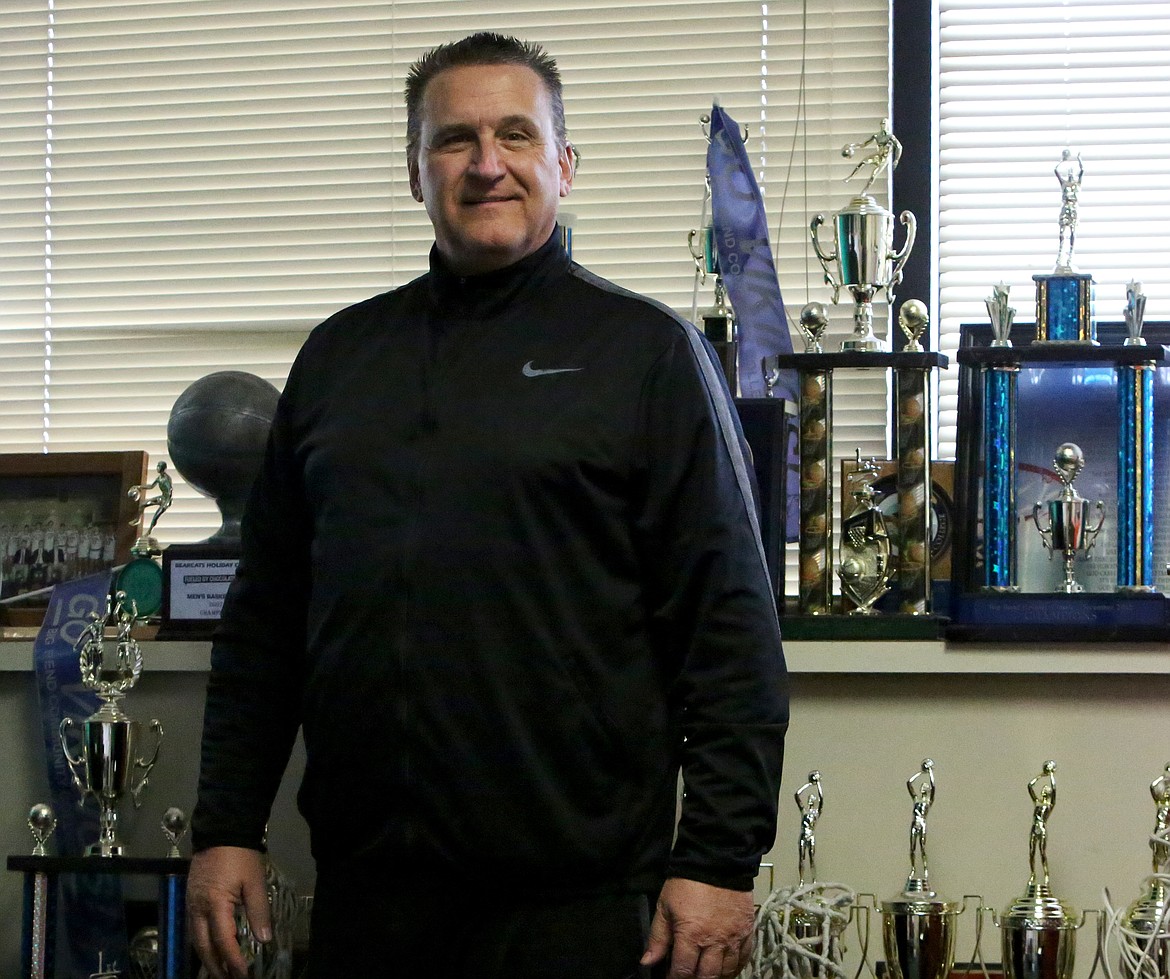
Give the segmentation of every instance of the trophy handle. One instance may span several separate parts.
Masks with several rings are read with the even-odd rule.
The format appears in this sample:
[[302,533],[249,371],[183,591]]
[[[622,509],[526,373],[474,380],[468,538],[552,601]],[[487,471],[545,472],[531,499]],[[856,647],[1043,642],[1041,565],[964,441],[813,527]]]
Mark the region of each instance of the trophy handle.
[[1044,508],[1043,502],[1036,502],[1033,507],[1032,516],[1037,529],[1041,536],[1044,548],[1050,552],[1050,561],[1053,551],[1052,547],[1051,534],[1052,529],[1051,525],[1046,529],[1041,526],[1040,521],[1040,514]]
[[705,283],[706,279],[705,258],[701,249],[697,253],[695,245],[695,239],[701,232],[697,229],[690,229],[688,233],[688,250],[694,262],[696,269],[700,274],[702,283]]
[[899,216],[899,220],[906,228],[906,237],[902,248],[890,257],[895,262],[889,282],[885,288],[888,302],[893,302],[892,289],[902,282],[902,271],[914,245],[916,234],[916,218],[910,210],[904,210]]
[[817,213],[810,222],[810,235],[814,251],[823,269],[825,282],[833,288],[833,304],[838,302],[841,285],[834,278],[830,267],[837,259],[836,249],[831,255],[824,251],[819,240],[818,230],[826,222],[824,213]]
[[132,786],[131,791],[134,807],[138,809],[141,805],[141,795],[147,786],[150,774],[157,760],[164,733],[160,720],[154,719],[150,722],[150,729],[155,733],[155,743],[149,761],[145,762],[140,758],[135,760],[135,767],[143,769],[136,784]]
[[1085,533],[1086,540],[1085,555],[1087,556],[1094,546],[1103,527],[1105,520],[1105,503],[1101,500],[1096,500],[1095,505],[1099,518],[1095,527],[1087,529]]
[[85,797],[89,792],[82,777],[85,770],[85,761],[83,756],[80,752],[75,756],[70,749],[68,733],[75,721],[70,717],[64,717],[59,726],[59,737],[63,752],[70,770],[72,780],[81,797],[79,804],[83,802]]

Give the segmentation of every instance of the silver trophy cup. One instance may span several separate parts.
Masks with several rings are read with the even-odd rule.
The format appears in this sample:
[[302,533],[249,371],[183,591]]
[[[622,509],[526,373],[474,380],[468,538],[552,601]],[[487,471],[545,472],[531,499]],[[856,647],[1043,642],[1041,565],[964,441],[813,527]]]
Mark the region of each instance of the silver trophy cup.
[[[1082,592],[1083,588],[1075,578],[1074,565],[1078,554],[1089,555],[1104,524],[1105,518],[1103,500],[1091,503],[1080,496],[1072,484],[1085,466],[1083,451],[1073,443],[1064,443],[1057,448],[1053,466],[1063,486],[1057,498],[1046,502],[1036,502],[1033,508],[1033,519],[1045,547],[1052,554],[1061,553],[1064,563],[1063,581],[1054,590],[1068,594]],[[1047,527],[1041,523],[1041,514],[1047,514]],[[1097,516],[1095,525],[1089,525],[1092,512]]]
[[[125,794],[130,794],[136,808],[141,804],[141,796],[157,758],[163,734],[162,724],[156,719],[149,722],[155,740],[145,759],[137,755],[142,741],[141,725],[122,712],[119,702],[138,680],[142,666],[142,655],[137,643],[129,634],[136,615],[123,605],[124,595],[119,593],[116,600],[109,603],[105,617],[96,614],[78,641],[82,681],[102,699],[101,708],[82,723],[78,745],[71,746],[71,732],[76,722],[71,718],[62,719],[59,732],[63,751],[82,802],[92,796],[99,805],[99,839],[86,848],[85,855],[107,857],[125,855],[125,847],[116,837],[118,806]],[[104,645],[106,622],[117,623],[117,645],[112,662],[107,661]]]
[[903,211],[897,218],[907,229],[903,246],[895,251],[893,243],[894,215],[879,204],[868,192],[878,175],[895,169],[900,159],[901,145],[889,128],[888,120],[883,120],[880,130],[863,143],[847,145],[841,153],[851,159],[863,147],[873,147],[872,152],[857,163],[847,181],[867,166],[872,170],[863,191],[833,216],[834,239],[831,249],[826,249],[819,239],[819,229],[827,220],[825,214],[817,214],[809,224],[812,245],[824,272],[825,280],[833,289],[833,302],[838,303],[841,289],[846,289],[854,299],[854,326],[852,335],[842,343],[842,351],[870,352],[885,349],[873,330],[873,298],[883,290],[892,305],[894,287],[901,282],[903,268],[913,247],[916,233],[916,219],[910,211]]

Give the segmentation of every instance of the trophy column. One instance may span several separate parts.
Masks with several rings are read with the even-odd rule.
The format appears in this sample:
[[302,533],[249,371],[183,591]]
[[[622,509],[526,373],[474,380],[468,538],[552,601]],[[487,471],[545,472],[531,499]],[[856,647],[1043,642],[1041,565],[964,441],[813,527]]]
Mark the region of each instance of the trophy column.
[[[931,482],[929,442],[929,391],[930,368],[900,367],[895,372],[896,402],[898,409],[897,444],[897,473],[899,548],[898,580],[900,591],[900,611],[918,615],[930,612],[930,544]],[[923,353],[919,339],[930,321],[925,305],[915,300],[907,300],[899,310],[899,324],[909,342],[905,348],[906,352]]]
[[801,614],[823,615],[832,611],[832,548],[833,502],[831,463],[832,455],[832,369],[806,370],[799,371],[800,385],[799,417],[800,421],[800,500],[798,609]]
[[990,364],[983,367],[983,451],[984,471],[982,508],[984,555],[983,587],[991,591],[1017,591],[1015,453],[1018,364]]
[[[1117,512],[1117,591],[1122,592],[1153,592],[1153,440],[1154,418],[1153,385],[1157,365],[1152,359],[1147,362],[1117,365],[1118,450],[1117,469],[1118,507]],[[1146,298],[1142,293],[1140,283],[1132,281],[1127,284],[1127,304],[1123,313],[1128,334],[1124,346],[1143,347],[1147,344],[1141,335]]]
[[1150,362],[1136,365],[1118,365],[1117,370],[1118,444],[1117,471],[1118,502],[1117,517],[1117,590],[1124,592],[1153,592],[1153,382],[1156,366]]

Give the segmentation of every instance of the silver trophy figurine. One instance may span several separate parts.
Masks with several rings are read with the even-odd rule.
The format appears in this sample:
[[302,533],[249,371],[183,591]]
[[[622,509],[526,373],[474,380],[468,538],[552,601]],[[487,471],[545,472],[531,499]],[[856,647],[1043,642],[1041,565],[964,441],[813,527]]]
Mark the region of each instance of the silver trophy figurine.
[[[797,979],[834,979],[842,974],[840,969],[844,952],[841,939],[848,922],[848,909],[854,899],[852,893],[842,893],[837,885],[822,885],[817,881],[815,829],[824,808],[824,792],[821,773],[815,770],[809,773],[807,781],[793,794],[801,816],[798,846],[799,883],[796,890],[788,893],[789,908],[786,939],[781,943],[784,949],[788,975]],[[754,974],[765,975],[770,973],[758,969]],[[779,970],[773,969],[773,974],[780,974]]]
[[872,145],[873,151],[859,161],[846,179],[850,179],[868,166],[871,172],[862,192],[833,217],[834,241],[831,250],[826,250],[819,240],[819,229],[827,220],[824,214],[815,215],[810,224],[811,241],[824,273],[826,283],[833,288],[833,302],[838,303],[842,287],[848,291],[854,299],[854,326],[852,335],[842,343],[842,351],[869,352],[883,350],[885,346],[873,331],[873,298],[884,289],[889,304],[894,303],[893,288],[901,282],[903,268],[912,250],[916,233],[916,219],[910,211],[903,211],[898,219],[906,228],[906,238],[900,250],[893,247],[894,215],[879,204],[869,192],[877,177],[896,168],[901,156],[901,144],[890,130],[888,119],[883,119],[878,132],[861,143],[851,143],[843,148],[842,155],[851,159],[861,150]]
[[985,304],[991,324],[993,334],[992,347],[1012,347],[1010,336],[1016,309],[1009,304],[1010,287],[1006,284],[1001,282],[994,286],[992,295],[985,300]]
[[1059,243],[1057,260],[1054,272],[1076,272],[1072,261],[1078,217],[1078,196],[1084,173],[1083,161],[1079,152],[1074,160],[1071,148],[1065,148],[1062,152],[1061,159],[1054,168],[1054,174],[1057,178],[1061,188],[1061,208],[1058,220],[1059,228]]
[[794,795],[797,806],[801,813],[800,835],[798,842],[798,880],[800,885],[807,883],[815,883],[817,879],[815,856],[815,827],[823,809],[824,801],[820,772],[815,770],[808,775],[808,780]]
[[[1063,443],[1056,450],[1053,467],[1063,484],[1058,499],[1034,503],[1033,519],[1045,547],[1052,555],[1059,552],[1064,558],[1064,578],[1055,590],[1067,594],[1083,592],[1083,587],[1075,580],[1074,563],[1078,552],[1088,556],[1104,524],[1104,501],[1099,500],[1092,504],[1080,496],[1072,484],[1085,466],[1084,453],[1075,443]],[[1098,518],[1095,526],[1089,527],[1090,509],[1095,509]],[[1048,527],[1042,526],[1040,516],[1043,511],[1047,513]]]
[[164,813],[161,823],[161,827],[164,835],[170,844],[167,855],[168,858],[178,858],[182,856],[179,843],[186,832],[188,827],[188,821],[184,812],[176,807],[170,807]]
[[960,910],[959,904],[942,899],[930,886],[927,862],[927,817],[935,798],[934,762],[927,757],[907,781],[907,789],[913,801],[910,831],[910,871],[903,891],[892,899],[882,902],[883,942],[886,960],[893,979],[945,979],[953,967],[956,918]]
[[803,307],[800,314],[799,323],[800,332],[805,342],[805,353],[814,354],[824,353],[822,341],[829,321],[824,305],[818,302],[810,302]]
[[855,606],[849,614],[872,614],[874,603],[888,591],[892,573],[890,536],[881,510],[875,505],[872,479],[878,468],[874,460],[863,461],[857,448],[854,472],[848,478],[857,485],[852,494],[855,501],[854,510],[843,519],[838,573],[843,593]]
[[1074,157],[1071,149],[1065,148],[1053,171],[1061,187],[1061,207],[1058,220],[1059,240],[1057,259],[1052,273],[1032,275],[1036,286],[1036,331],[1034,343],[1057,344],[1097,345],[1093,308],[1093,283],[1091,274],[1079,272],[1072,263],[1078,217],[1078,199],[1085,168],[1079,153]]
[[31,808],[27,821],[28,828],[33,835],[35,843],[32,856],[47,856],[47,843],[55,831],[57,820],[52,808],[46,803],[38,803]]
[[1085,919],[1051,893],[1048,857],[1048,822],[1056,804],[1056,762],[1049,760],[1043,763],[1041,772],[1028,782],[1028,791],[1034,807],[1029,840],[1030,877],[1025,892],[999,917],[1005,979],[1068,979],[1072,975],[1075,956],[1076,932]]
[[1150,792],[1155,804],[1155,825],[1150,837],[1153,873],[1144,883],[1142,895],[1130,904],[1114,925],[1120,953],[1120,966],[1124,979],[1163,979],[1170,974],[1170,764],[1166,764],[1163,773],[1150,784]]
[[[160,554],[162,549],[153,535],[154,529],[159,519],[171,505],[173,498],[173,480],[167,470],[167,462],[159,461],[156,467],[156,477],[150,483],[131,486],[127,492],[129,498],[138,504],[138,511],[129,525],[137,528],[144,521],[146,510],[153,508],[155,511],[148,525],[143,528],[141,533],[132,548],[132,553],[138,556],[148,556]],[[156,491],[151,495],[150,490]]]
[[[75,721],[67,716],[61,723],[59,733],[63,751],[82,802],[89,796],[95,797],[99,806],[100,839],[86,848],[86,856],[123,856],[126,848],[117,839],[117,805],[128,791],[136,808],[141,804],[141,796],[157,758],[163,734],[162,724],[156,719],[149,723],[155,737],[148,761],[136,756],[141,726],[124,714],[119,702],[136,683],[143,667],[141,650],[130,634],[137,615],[132,603],[126,604],[124,593],[118,592],[107,604],[106,615],[93,613],[92,620],[77,641],[82,682],[102,700],[102,707],[82,723],[80,750],[71,749],[69,735]],[[114,657],[106,657],[105,632],[107,624],[115,626],[117,631]]]
[[1146,346],[1146,341],[1142,336],[1146,298],[1142,290],[1142,282],[1130,281],[1127,285],[1126,295],[1127,299],[1123,314],[1127,335],[1123,345],[1130,346]]

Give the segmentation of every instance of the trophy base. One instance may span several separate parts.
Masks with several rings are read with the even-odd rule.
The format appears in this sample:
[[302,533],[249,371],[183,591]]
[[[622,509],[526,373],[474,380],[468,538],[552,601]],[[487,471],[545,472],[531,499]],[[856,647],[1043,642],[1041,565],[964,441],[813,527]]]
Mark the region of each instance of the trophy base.
[[841,342],[840,349],[841,353],[864,353],[887,352],[888,348],[881,339],[875,336],[861,337],[852,336]]
[[838,614],[803,614],[796,613],[782,615],[781,624],[785,639],[814,640],[935,640],[942,637],[947,618],[942,616],[902,613],[860,615]]
[[945,629],[945,639],[952,641],[1000,641],[1025,643],[1052,642],[1054,637],[1076,636],[1078,641],[1163,642],[1170,640],[1170,602],[1162,593],[1089,593],[1071,594],[969,593],[953,592],[951,598],[950,619]]
[[1050,274],[1032,276],[1036,286],[1036,329],[1035,344],[1061,344],[1087,346],[1098,346],[1092,312],[1092,278],[1090,274],[1061,270]]
[[100,841],[87,846],[84,851],[84,856],[88,858],[93,857],[103,858],[120,857],[126,856],[126,849],[124,845],[118,842],[110,843],[104,843]]

